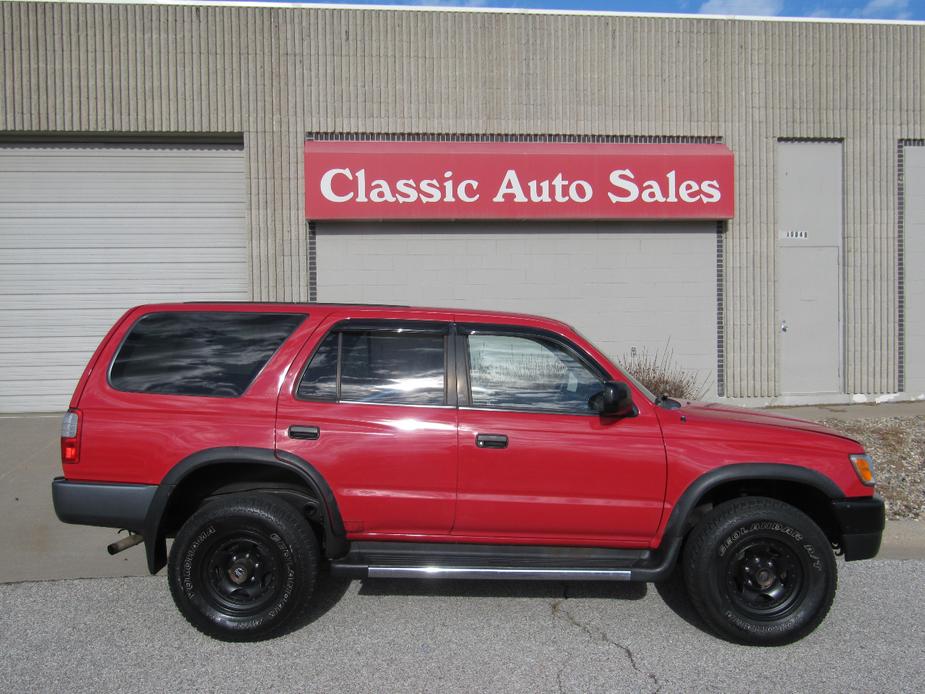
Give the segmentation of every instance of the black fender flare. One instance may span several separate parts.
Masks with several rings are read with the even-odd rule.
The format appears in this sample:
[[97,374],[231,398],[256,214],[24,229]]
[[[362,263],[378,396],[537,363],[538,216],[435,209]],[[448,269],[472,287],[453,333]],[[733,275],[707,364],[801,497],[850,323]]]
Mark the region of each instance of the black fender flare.
[[691,514],[705,494],[718,486],[728,482],[743,481],[781,481],[799,484],[812,488],[833,500],[845,498],[843,492],[834,481],[820,472],[795,465],[771,463],[737,463],[716,468],[695,479],[683,492],[674,506],[665,527],[662,537],[666,539],[683,537],[687,521]]
[[323,511],[326,552],[329,558],[336,558],[346,553],[348,549],[345,529],[334,494],[324,477],[307,461],[289,452],[253,447],[218,447],[203,450],[186,457],[169,470],[157,488],[145,518],[143,533],[145,544],[148,568],[152,575],[166,565],[166,535],[163,528],[164,516],[174,492],[183,480],[193,472],[212,465],[256,464],[285,470],[297,474],[323,504]]

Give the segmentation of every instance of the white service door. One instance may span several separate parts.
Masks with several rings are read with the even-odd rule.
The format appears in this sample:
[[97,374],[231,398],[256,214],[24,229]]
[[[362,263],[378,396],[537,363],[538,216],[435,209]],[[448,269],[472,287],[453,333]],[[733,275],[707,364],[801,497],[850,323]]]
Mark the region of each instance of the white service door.
[[925,146],[905,146],[904,151],[904,199],[905,337],[905,391],[916,398],[925,400]]
[[717,318],[716,227],[714,223],[441,223],[319,223],[316,232],[318,301],[390,303],[526,312],[555,318],[571,324],[617,362],[632,350],[662,353],[666,348],[673,351],[674,363],[697,374],[705,383],[707,399],[715,398]]
[[66,409],[75,384],[100,339],[127,308],[147,302],[207,300],[245,300],[249,299],[248,244],[245,221],[246,195],[242,147],[227,146],[57,145],[0,147],[0,412],[62,411]]
[[779,358],[779,390],[782,395],[816,395],[842,392],[842,340],[840,294],[840,266],[843,213],[842,145],[837,142],[781,142],[777,144],[776,181],[776,213],[778,228],[776,273],[776,299]]

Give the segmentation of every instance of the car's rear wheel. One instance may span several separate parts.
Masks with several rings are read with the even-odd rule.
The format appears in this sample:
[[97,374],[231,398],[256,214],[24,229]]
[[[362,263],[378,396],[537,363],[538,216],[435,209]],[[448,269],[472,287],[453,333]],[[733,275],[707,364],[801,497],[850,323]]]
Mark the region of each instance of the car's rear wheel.
[[737,642],[752,645],[779,645],[798,640],[816,628],[826,615],[833,601],[837,582],[835,558],[829,542],[822,530],[805,514],[790,505],[769,498],[745,497],[720,504],[693,529],[685,547],[684,560],[684,579],[692,602],[705,621],[719,633]]
[[168,579],[173,598],[181,612],[197,629],[219,639],[236,641],[265,639],[277,635],[305,615],[314,586],[319,562],[317,540],[307,520],[285,502],[267,494],[233,495],[206,503],[183,525],[174,542],[168,564]]

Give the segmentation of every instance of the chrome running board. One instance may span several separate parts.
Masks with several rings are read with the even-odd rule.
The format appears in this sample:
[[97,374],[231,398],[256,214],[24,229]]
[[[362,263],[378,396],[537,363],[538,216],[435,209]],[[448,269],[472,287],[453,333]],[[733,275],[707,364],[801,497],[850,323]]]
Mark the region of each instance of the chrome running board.
[[563,569],[488,567],[395,566],[368,566],[368,578],[428,578],[449,579],[562,580],[587,581],[631,581],[631,570],[579,569]]
[[659,550],[553,546],[467,544],[463,543],[415,543],[392,541],[352,541],[346,554],[331,559],[331,573],[336,576],[353,579],[378,578],[509,580],[596,581],[657,581],[668,575],[676,560],[680,545],[680,539],[668,539]]

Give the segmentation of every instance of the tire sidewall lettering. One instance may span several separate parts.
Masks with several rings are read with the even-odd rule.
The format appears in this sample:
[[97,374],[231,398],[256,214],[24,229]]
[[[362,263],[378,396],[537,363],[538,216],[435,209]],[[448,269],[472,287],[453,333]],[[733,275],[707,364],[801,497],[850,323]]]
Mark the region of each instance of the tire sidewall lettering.
[[[739,526],[729,533],[717,548],[718,557],[723,558],[731,547],[736,545],[738,541],[757,532],[772,532],[786,535],[796,545],[806,548],[813,548],[811,544],[801,544],[805,535],[789,525],[777,521],[763,520],[758,520]],[[819,562],[821,568],[821,561],[816,557],[814,558]]]

